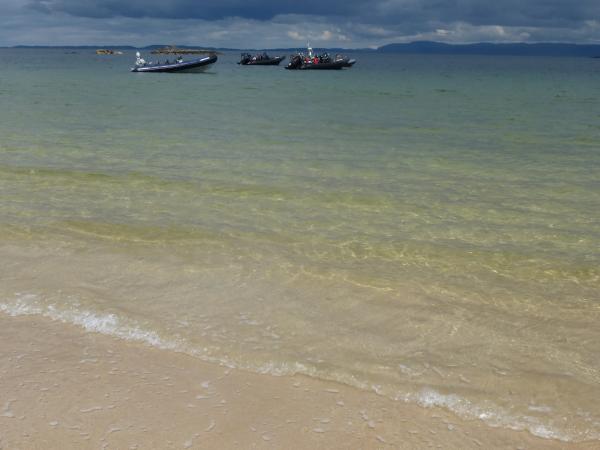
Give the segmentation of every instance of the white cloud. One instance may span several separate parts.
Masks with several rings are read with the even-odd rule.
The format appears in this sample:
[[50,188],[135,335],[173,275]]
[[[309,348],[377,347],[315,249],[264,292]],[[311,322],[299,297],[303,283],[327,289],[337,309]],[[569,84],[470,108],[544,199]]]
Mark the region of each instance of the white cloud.
[[300,40],[306,40],[306,36],[303,35],[298,32],[299,31],[293,30],[291,30],[287,32],[287,37],[288,35],[291,39],[299,41]]

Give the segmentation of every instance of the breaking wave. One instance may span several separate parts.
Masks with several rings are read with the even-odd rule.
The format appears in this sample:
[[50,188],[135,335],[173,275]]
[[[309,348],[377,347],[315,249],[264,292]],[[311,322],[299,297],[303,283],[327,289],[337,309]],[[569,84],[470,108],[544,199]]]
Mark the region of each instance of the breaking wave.
[[600,440],[600,433],[589,430],[585,433],[562,432],[542,423],[538,418],[530,416],[516,416],[495,405],[485,406],[477,405],[465,398],[454,394],[443,394],[430,388],[414,393],[402,393],[392,396],[383,393],[379,387],[360,380],[349,373],[324,373],[315,367],[298,362],[280,362],[272,361],[265,364],[252,366],[235,362],[225,358],[220,358],[207,354],[206,349],[194,348],[183,339],[166,338],[154,331],[145,329],[133,320],[121,318],[112,313],[97,313],[73,307],[69,309],[62,309],[53,304],[43,305],[35,294],[17,294],[15,299],[0,304],[0,312],[13,317],[31,315],[40,316],[64,323],[78,326],[89,332],[99,333],[130,341],[143,343],[156,348],[180,352],[193,356],[205,361],[232,368],[242,369],[274,376],[286,376],[299,374],[341,383],[365,390],[372,390],[378,395],[388,396],[397,401],[417,404],[425,408],[438,407],[448,410],[465,419],[478,419],[490,426],[529,432],[538,437],[569,442]]

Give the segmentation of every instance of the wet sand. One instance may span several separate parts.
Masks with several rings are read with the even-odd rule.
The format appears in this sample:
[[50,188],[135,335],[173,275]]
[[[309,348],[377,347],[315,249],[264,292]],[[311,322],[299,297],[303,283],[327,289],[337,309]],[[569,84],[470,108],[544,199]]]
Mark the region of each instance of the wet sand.
[[441,409],[427,408],[392,400],[347,386],[301,376],[279,377],[250,373],[207,363],[186,355],[154,348],[94,333],[86,333],[78,327],[33,316],[11,317],[0,314],[0,449],[66,449],[269,448],[327,449],[336,448],[411,448],[592,449],[597,443],[568,443],[537,438],[526,432],[489,427],[478,421],[464,421]]

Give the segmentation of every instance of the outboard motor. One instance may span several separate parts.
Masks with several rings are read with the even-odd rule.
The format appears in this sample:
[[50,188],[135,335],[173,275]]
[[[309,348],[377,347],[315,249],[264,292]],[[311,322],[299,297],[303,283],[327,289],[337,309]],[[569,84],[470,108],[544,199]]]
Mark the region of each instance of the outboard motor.
[[138,67],[146,65],[146,61],[142,58],[140,52],[136,52],[136,63],[135,63]]
[[299,55],[295,55],[291,57],[288,66],[289,69],[295,69],[299,68],[302,64],[302,57]]

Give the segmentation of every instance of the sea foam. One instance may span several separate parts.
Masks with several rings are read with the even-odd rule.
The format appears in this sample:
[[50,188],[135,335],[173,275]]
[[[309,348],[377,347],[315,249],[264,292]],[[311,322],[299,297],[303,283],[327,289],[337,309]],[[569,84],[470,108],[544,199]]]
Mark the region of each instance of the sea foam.
[[[417,394],[406,394],[396,399],[414,403],[427,408],[440,407],[451,411],[463,418],[470,419],[479,419],[491,426],[507,428],[520,431],[526,430],[536,436],[547,439],[555,439],[567,442],[580,440],[582,436],[576,436],[570,433],[558,431],[541,423],[537,418],[530,416],[515,416],[495,405],[485,407],[477,405],[462,397],[454,394],[443,394],[431,389],[424,389]],[[600,439],[599,435],[585,437],[585,439]]]
[[0,303],[0,311],[11,316],[37,315],[61,322],[79,326],[85,330],[113,336],[132,341],[142,342],[161,349],[178,350],[178,343],[174,341],[163,339],[154,331],[146,330],[135,324],[127,324],[114,313],[98,313],[82,310],[76,307],[69,309],[62,309],[53,304],[43,305],[36,294],[17,294],[13,301]]

